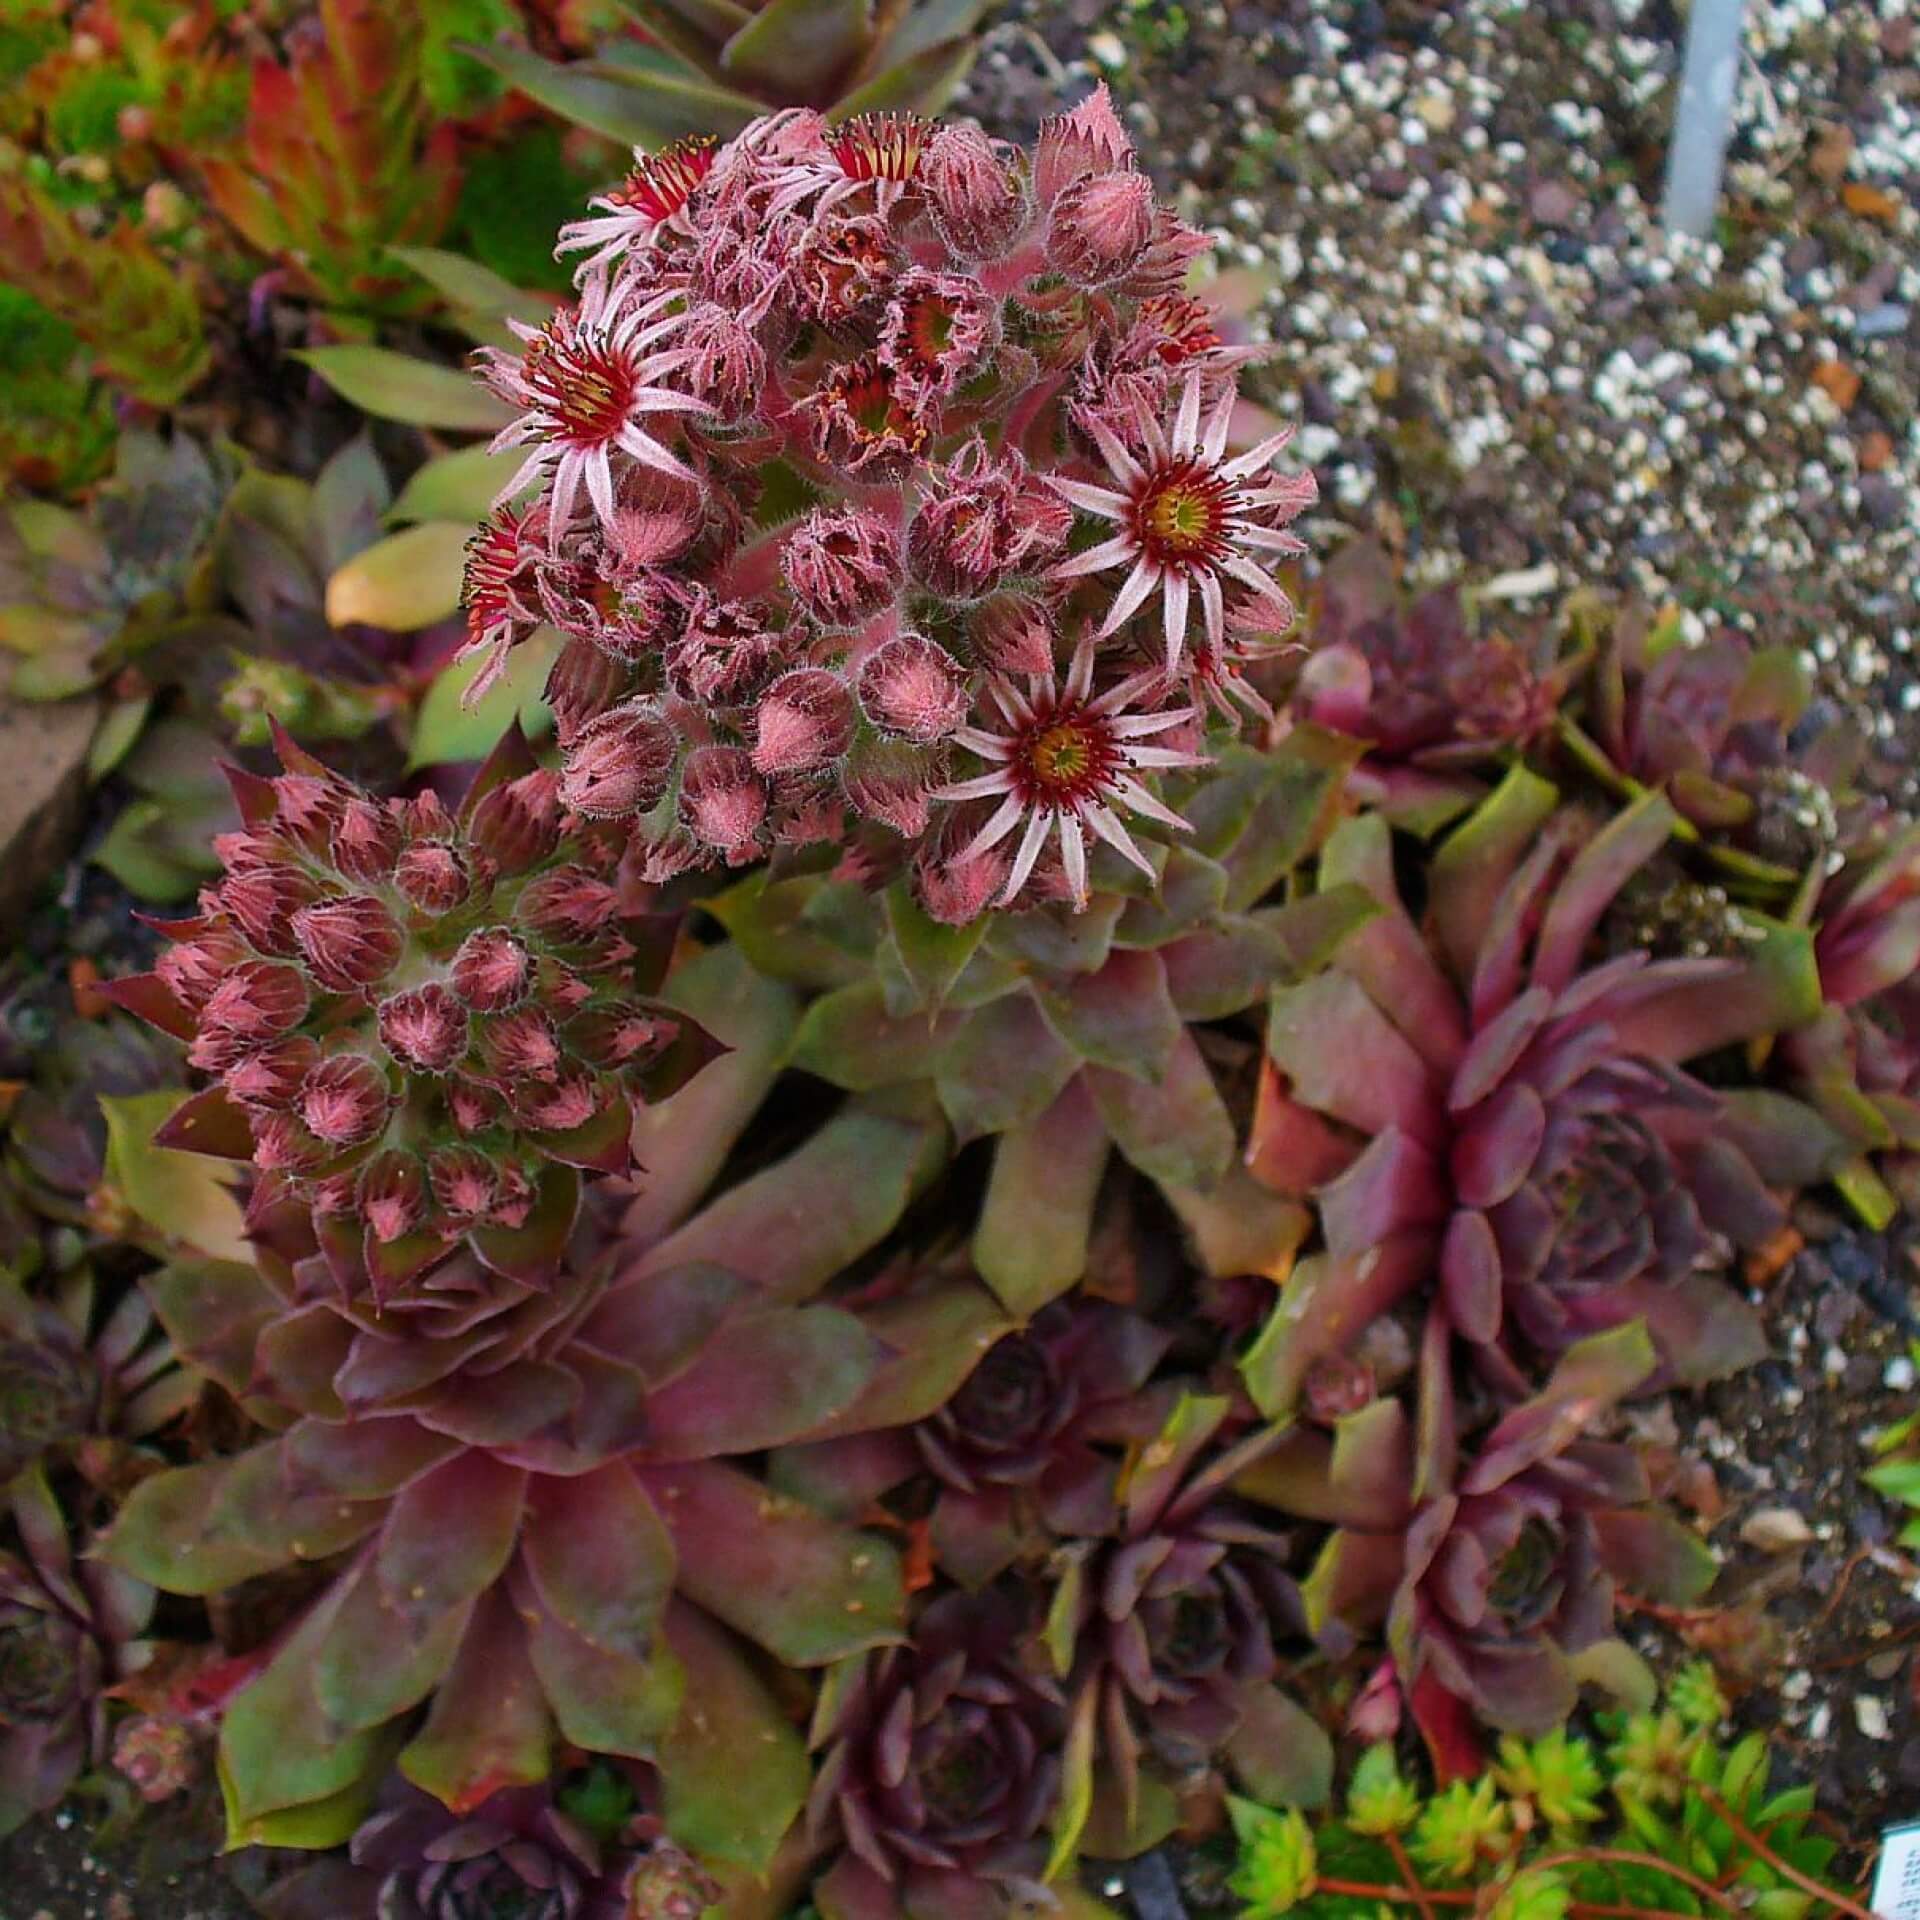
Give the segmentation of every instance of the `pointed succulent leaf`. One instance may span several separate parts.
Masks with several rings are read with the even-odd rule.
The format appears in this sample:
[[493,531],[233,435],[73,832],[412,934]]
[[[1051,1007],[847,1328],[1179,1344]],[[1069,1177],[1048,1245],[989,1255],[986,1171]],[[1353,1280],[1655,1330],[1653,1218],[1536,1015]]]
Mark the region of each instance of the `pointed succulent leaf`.
[[1559,802],[1558,790],[1517,762],[1491,795],[1439,846],[1430,872],[1431,912],[1436,933],[1456,979],[1470,980],[1498,899],[1512,874]]
[[888,1010],[880,982],[866,979],[826,993],[811,1001],[794,1036],[789,1064],[851,1091],[865,1091],[929,1076],[962,1016],[915,1011],[896,1018]]
[[479,1599],[470,1617],[455,1660],[436,1691],[425,1723],[399,1755],[399,1769],[413,1784],[434,1795],[456,1813],[467,1813],[499,1789],[536,1784],[548,1775],[554,1727],[527,1652],[527,1637],[504,1590],[497,1586]]
[[1163,1185],[1207,1190],[1226,1175],[1234,1157],[1234,1126],[1208,1067],[1191,1033],[1182,1027],[1163,1075],[1152,1085],[1096,1065],[1085,1068],[1086,1083],[1103,1124],[1122,1155],[1139,1171]]
[[635,1660],[648,1658],[675,1579],[674,1543],[649,1499],[625,1464],[614,1462],[582,1476],[540,1478],[530,1489],[520,1550],[546,1610],[554,1619],[594,1647]]
[[1622,1588],[1636,1596],[1670,1606],[1691,1607],[1700,1603],[1718,1575],[1718,1561],[1710,1546],[1686,1528],[1675,1516],[1656,1507],[1602,1510],[1593,1516],[1602,1564]]
[[1481,1441],[1476,1461],[1461,1483],[1463,1493],[1489,1493],[1536,1463],[1553,1457],[1589,1430],[1596,1416],[1632,1392],[1654,1372],[1658,1359],[1644,1324],[1636,1322],[1588,1338],[1562,1354],[1543,1390],[1505,1415]]
[[908,884],[901,880],[890,887],[884,897],[885,923],[902,980],[912,989],[916,1005],[937,1013],[978,948],[991,922],[985,914],[956,927],[934,921],[919,904]]
[[1397,1126],[1417,1140],[1431,1144],[1442,1141],[1438,1091],[1431,1068],[1356,981],[1339,972],[1328,972],[1274,994],[1268,1029],[1268,1053],[1302,1103],[1371,1137]]
[[1242,1720],[1226,1744],[1226,1759],[1240,1785],[1268,1806],[1312,1809],[1326,1805],[1331,1795],[1334,1756],[1332,1741],[1318,1722],[1277,1686],[1262,1684],[1251,1687],[1242,1699]]
[[450,520],[425,521],[384,537],[335,570],[327,580],[325,606],[328,622],[336,628],[365,623],[394,632],[415,632],[448,619],[460,606],[470,527]]
[[875,77],[840,98],[827,115],[830,122],[840,122],[856,115],[879,112],[936,113],[953,99],[974,66],[980,43],[968,37],[932,45],[877,72]]
[[722,1453],[747,1453],[782,1445],[815,1431],[855,1405],[880,1368],[884,1352],[871,1331],[854,1315],[829,1306],[768,1308],[739,1315],[722,1327],[686,1370],[650,1395],[645,1408],[645,1438],[636,1456],[654,1462],[707,1459]]
[[1161,1191],[1180,1219],[1203,1272],[1218,1278],[1255,1274],[1278,1283],[1285,1281],[1313,1226],[1311,1210],[1262,1186],[1243,1167],[1233,1166],[1218,1183],[1206,1191],[1162,1182]]
[[289,1497],[282,1441],[267,1441],[236,1457],[158,1473],[140,1482],[126,1500],[101,1546],[103,1558],[166,1591],[208,1595],[297,1560],[320,1560],[351,1545],[381,1523],[379,1503],[347,1501],[334,1494]]
[[1154,953],[1115,949],[1098,970],[1056,983],[1042,980],[1036,984],[1036,999],[1043,1015],[1058,1036],[1084,1060],[1150,1082],[1159,1079],[1166,1070],[1183,1025],[1169,995],[1165,969]]
[[256,1339],[280,1305],[253,1266],[227,1261],[182,1257],[146,1277],[142,1284],[177,1353],[239,1398],[249,1390]]
[[472,1610],[471,1600],[428,1614],[396,1611],[384,1599],[370,1563],[364,1560],[339,1579],[345,1591],[322,1642],[313,1652],[311,1682],[320,1711],[331,1723],[351,1733],[378,1728],[419,1703],[439,1682],[458,1650]]
[[1085,1273],[1095,1202],[1109,1155],[1109,1137],[1082,1078],[1075,1078],[1035,1121],[1001,1133],[972,1245],[974,1266],[1010,1312],[1025,1319],[1072,1286]]
[[1605,826],[1576,856],[1557,888],[1535,946],[1532,983],[1556,993],[1569,985],[1580,968],[1591,934],[1623,886],[1669,839],[1679,818],[1663,795],[1648,794],[1635,801]]
[[1308,726],[1297,727],[1271,755],[1273,774],[1260,790],[1246,827],[1230,851],[1220,856],[1229,872],[1226,906],[1232,911],[1245,911],[1259,905],[1287,875],[1318,849],[1339,818],[1348,774],[1365,749],[1363,742]]
[[826,92],[863,49],[870,29],[873,0],[768,0],[727,43],[720,54],[720,65],[727,76],[749,90],[810,97]]
[[1750,912],[1747,917],[1761,937],[1749,948],[1732,977],[1692,982],[1683,979],[1669,991],[1642,999],[1613,1019],[1622,1049],[1677,1063],[1732,1045],[1793,1030],[1817,1019],[1822,1003],[1820,977],[1811,934]]
[[[944,1131],[937,1122],[905,1119],[851,1103],[787,1158],[732,1188],[645,1256],[644,1271],[707,1260],[755,1282],[775,1298],[803,1301],[885,1236],[944,1159]],[[820,1204],[823,1193],[837,1197],[830,1209]]]
[[377,346],[346,344],[296,350],[291,356],[305,363],[346,400],[366,414],[413,426],[492,433],[507,425],[512,416],[502,402],[460,370]]
[[767,1872],[781,1841],[805,1802],[811,1778],[803,1745],[787,1717],[727,1635],[695,1607],[678,1600],[669,1608],[665,1636],[688,1676],[686,1707],[657,1744],[666,1823],[680,1844],[704,1858],[730,1863],[756,1875]]
[[807,911],[823,889],[817,875],[774,880],[764,870],[703,901],[703,908],[721,923],[754,967],[769,978],[816,992],[859,982],[867,978],[871,970],[808,922]]
[[246,1264],[251,1259],[240,1206],[226,1183],[231,1176],[205,1157],[154,1144],[156,1132],[180,1103],[177,1093],[163,1091],[99,1097],[108,1132],[106,1178],[135,1213],[161,1234],[220,1260]]
[[1105,963],[1124,901],[1118,893],[1102,890],[1096,893],[1084,911],[1074,912],[1051,906],[1010,914],[990,924],[986,944],[989,952],[1025,972],[1044,975],[1093,974]]
[[896,1551],[875,1536],[839,1526],[797,1501],[771,1493],[754,1479],[728,1466],[688,1463],[635,1469],[637,1477],[672,1534],[680,1561],[679,1591],[792,1666],[815,1666],[899,1637],[906,1601]]
[[1183,1393],[1157,1434],[1129,1461],[1120,1489],[1129,1534],[1136,1537],[1150,1530],[1179,1489],[1190,1467],[1219,1430],[1232,1407],[1227,1398]]
[[569,1742],[588,1751],[651,1758],[659,1741],[684,1710],[686,1677],[679,1661],[665,1645],[656,1645],[645,1658],[594,1646],[548,1613],[531,1583],[516,1568],[509,1587],[524,1624],[528,1656],[558,1731]]
[[973,1011],[941,1059],[935,1077],[939,1098],[960,1143],[1034,1121],[1057,1098],[1079,1063],[1072,1049],[1056,1036],[1027,992],[1016,992]]

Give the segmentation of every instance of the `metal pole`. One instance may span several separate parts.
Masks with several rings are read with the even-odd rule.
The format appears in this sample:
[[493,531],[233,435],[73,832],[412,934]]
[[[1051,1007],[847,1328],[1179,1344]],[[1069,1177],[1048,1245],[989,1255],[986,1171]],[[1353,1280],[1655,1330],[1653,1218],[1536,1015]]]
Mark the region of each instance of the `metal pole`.
[[1740,55],[1744,0],[1693,0],[1682,81],[1670,152],[1662,218],[1669,229],[1698,238],[1708,234],[1719,195],[1726,149],[1731,133]]

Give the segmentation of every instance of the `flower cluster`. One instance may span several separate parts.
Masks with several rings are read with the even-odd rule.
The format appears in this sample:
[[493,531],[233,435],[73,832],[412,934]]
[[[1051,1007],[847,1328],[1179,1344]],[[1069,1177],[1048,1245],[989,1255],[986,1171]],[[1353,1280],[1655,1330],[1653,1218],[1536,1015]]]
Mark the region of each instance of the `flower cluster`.
[[[1182,283],[1206,242],[1160,207],[1103,90],[1044,128],[1031,159],[965,126],[870,114],[829,127],[811,111],[772,115],[725,145],[690,141],[648,158],[561,241],[586,255],[578,301],[483,362],[487,381],[518,413],[498,439],[526,456],[470,552],[466,603],[481,688],[538,622],[567,636],[549,688],[563,746],[562,799],[584,815],[636,822],[651,878],[818,844],[860,843],[881,872],[913,860],[924,905],[956,922],[1000,904],[1088,898],[1088,856],[1100,845],[1147,869],[1136,835],[1185,825],[1151,790],[1156,773],[1198,765],[1201,713],[1240,687],[1240,664],[1294,617],[1272,563],[1303,549],[1285,526],[1315,497],[1312,477],[1271,471],[1286,434],[1235,445],[1239,348],[1228,347]],[[761,485],[776,462],[789,482],[776,498]]]
[[545,1223],[570,1224],[578,1169],[625,1172],[635,1105],[671,1087],[706,1056],[697,1028],[643,995],[665,961],[665,931],[622,892],[618,841],[569,815],[552,772],[499,759],[452,812],[430,790],[405,801],[379,801],[282,741],[286,771],[271,779],[235,773],[245,825],[218,845],[227,870],[193,918],[176,922],[153,972],[113,983],[119,1003],[189,1043],[188,1061],[217,1082],[174,1116],[164,1142],[249,1157],[268,1178],[255,1195],[259,1208],[284,1195],[312,1213],[345,1281],[388,1296],[469,1236],[484,1259],[507,1263]]

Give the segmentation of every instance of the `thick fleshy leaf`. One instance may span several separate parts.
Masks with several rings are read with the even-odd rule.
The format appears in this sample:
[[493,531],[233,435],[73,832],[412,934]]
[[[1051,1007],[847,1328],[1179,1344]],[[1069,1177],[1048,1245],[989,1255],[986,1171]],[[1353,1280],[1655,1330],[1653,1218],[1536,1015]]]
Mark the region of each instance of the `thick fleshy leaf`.
[[1622,1588],[1636,1597],[1668,1605],[1687,1607],[1701,1603],[1718,1574],[1718,1562],[1711,1548],[1669,1513],[1652,1506],[1598,1511],[1593,1517],[1602,1563]]
[[1637,1322],[1586,1339],[1561,1356],[1543,1390],[1505,1415],[1480,1443],[1478,1457],[1461,1481],[1461,1491],[1469,1495],[1490,1492],[1530,1466],[1554,1456],[1590,1429],[1597,1415],[1633,1391],[1653,1373],[1658,1359],[1645,1327]]
[[1097,971],[1056,983],[1044,980],[1036,983],[1036,999],[1044,1018],[1064,1042],[1084,1060],[1147,1081],[1157,1080],[1166,1070],[1183,1025],[1168,992],[1165,969],[1155,953],[1115,949]]
[[1327,1537],[1307,1578],[1301,1584],[1301,1596],[1310,1629],[1317,1637],[1336,1624],[1356,1633],[1373,1633],[1387,1616],[1389,1604],[1402,1578],[1405,1561],[1401,1532],[1382,1534],[1341,1527]]
[[1432,1269],[1435,1235],[1416,1229],[1342,1262],[1320,1254],[1301,1262],[1283,1290],[1279,1304],[1241,1362],[1241,1373],[1256,1404],[1270,1419],[1291,1413],[1306,1375],[1316,1359],[1343,1351],[1364,1327],[1428,1277]]
[[155,1145],[155,1134],[182,1103],[177,1091],[160,1090],[119,1096],[101,1095],[99,1103],[107,1128],[105,1179],[136,1215],[160,1234],[219,1260],[249,1264],[251,1251],[245,1237],[242,1210],[229,1187],[232,1171],[199,1154]]
[[281,1442],[288,1490],[296,1496],[329,1494],[349,1500],[386,1499],[457,1450],[459,1442],[425,1428],[408,1416],[356,1420],[335,1424],[306,1419],[290,1430]]
[[1470,981],[1500,894],[1560,799],[1556,788],[1517,762],[1491,795],[1441,845],[1432,863],[1429,879],[1431,918],[1455,978]]
[[810,1003],[794,1036],[788,1063],[850,1091],[863,1091],[930,1076],[936,1059],[951,1038],[962,1016],[916,1011],[897,1018],[888,1012],[882,988],[876,980],[864,980],[824,994]]
[[[925,913],[905,880],[890,885],[884,898],[886,925],[902,983],[911,990],[914,1006],[937,1013],[978,948],[991,922],[984,914],[958,927],[938,923]],[[889,999],[889,1011],[904,1012]]]
[[1311,1427],[1294,1427],[1274,1448],[1235,1477],[1233,1491],[1293,1515],[1336,1525],[1362,1527],[1374,1532],[1398,1531],[1409,1512],[1412,1471],[1412,1440],[1404,1405],[1386,1397],[1336,1421],[1333,1437]]
[[370,345],[346,344],[295,350],[290,356],[304,363],[362,413],[415,426],[493,433],[508,424],[513,416],[505,404],[462,370]]
[[1188,1470],[1231,1412],[1231,1402],[1223,1396],[1183,1393],[1159,1431],[1130,1464],[1121,1488],[1128,1537],[1137,1537],[1151,1529],[1179,1489]]
[[335,1495],[297,1497],[289,1494],[282,1441],[267,1441],[237,1456],[155,1474],[134,1486],[99,1549],[104,1559],[165,1591],[208,1595],[298,1560],[321,1560],[351,1545],[380,1523],[384,1510],[379,1503],[346,1501]]
[[[439,248],[420,246],[394,246],[387,250],[421,276],[455,308],[497,317],[511,317],[536,326],[552,316],[553,302],[541,294],[525,292],[474,259]],[[510,464],[472,513],[449,512],[439,517],[465,520],[470,524],[485,517],[494,495],[515,469]]]
[[1356,981],[1438,1073],[1449,1073],[1456,1066],[1467,1040],[1459,994],[1437,965],[1428,946],[1403,906],[1393,872],[1391,833],[1384,819],[1370,813],[1346,820],[1330,834],[1320,860],[1319,882],[1326,887],[1360,887],[1378,910],[1341,942],[1333,963]]
[[1252,1178],[1263,1188],[1291,1199],[1304,1199],[1345,1170],[1358,1156],[1361,1148],[1358,1134],[1333,1125],[1308,1105],[1292,1096],[1285,1076],[1270,1058],[1262,1058],[1256,1090],[1254,1115],[1243,1160]]
[[387,518],[394,522],[458,521],[472,527],[487,516],[494,499],[523,462],[524,453],[511,448],[493,454],[483,445],[474,445],[434,457],[415,470],[388,511]]
[[556,63],[503,41],[491,44],[457,43],[459,49],[502,75],[513,86],[561,118],[621,145],[656,150],[682,138],[709,134],[727,138],[743,129],[761,110],[753,99],[668,70],[664,62],[657,67],[586,60]]
[[1575,857],[1558,887],[1535,946],[1532,983],[1555,993],[1569,985],[1579,970],[1592,932],[1623,886],[1667,842],[1678,820],[1665,796],[1651,792],[1637,799],[1604,827]]
[[697,1264],[620,1276],[580,1326],[580,1339],[598,1350],[636,1368],[650,1389],[656,1389],[682,1374],[726,1320],[743,1306],[763,1304],[753,1284],[713,1264]]
[[1034,1121],[1057,1098],[1079,1063],[1074,1051],[1053,1032],[1029,994],[1017,991],[971,1012],[939,1063],[935,1077],[940,1101],[960,1143]]
[[854,954],[809,916],[828,888],[817,874],[775,879],[762,869],[702,902],[702,908],[721,923],[755,969],[775,980],[810,991],[825,991],[869,978],[874,970],[868,957]]
[[1025,1319],[1073,1285],[1085,1273],[1095,1200],[1109,1156],[1109,1137],[1082,1078],[1076,1077],[1034,1122],[1003,1132],[995,1145],[993,1166],[972,1244],[973,1265],[1010,1312]]
[[635,1157],[643,1170],[638,1197],[622,1218],[622,1234],[629,1243],[643,1248],[661,1239],[685,1216],[716,1177],[730,1150],[779,1073],[797,1017],[797,1003],[792,991],[756,971],[737,947],[727,943],[676,967],[662,992],[668,1004],[694,1018],[729,1049],[679,1092],[636,1115],[631,1135]]
[[822,1307],[775,1307],[740,1315],[727,1323],[684,1372],[649,1397],[645,1411],[645,1438],[636,1455],[649,1461],[702,1460],[724,1453],[746,1453],[784,1444],[817,1430],[856,1403],[881,1366],[884,1351],[861,1320],[836,1308]]
[[1085,1081],[1101,1120],[1119,1151],[1135,1168],[1160,1184],[1207,1190],[1225,1176],[1232,1164],[1236,1143],[1232,1121],[1192,1033],[1182,1027],[1162,1077],[1150,1084],[1095,1065],[1084,1069]]
[[433,1396],[421,1400],[416,1407],[422,1423],[473,1448],[505,1448],[526,1440],[569,1416],[577,1407],[582,1393],[578,1377],[566,1367],[540,1361],[520,1361],[482,1375],[457,1374]]
[[838,100],[826,115],[830,123],[838,123],[853,115],[874,112],[912,112],[926,115],[937,114],[952,101],[973,68],[981,44],[975,38],[967,37],[941,42],[895,64],[868,63],[876,67],[875,77]]
[[678,1843],[700,1856],[737,1865],[756,1875],[766,1871],[806,1800],[811,1778],[802,1741],[787,1717],[725,1633],[693,1607],[677,1600],[668,1611],[665,1637],[687,1674],[687,1706],[657,1744],[666,1825]]
[[528,1655],[559,1730],[566,1740],[589,1751],[652,1758],[658,1742],[684,1710],[686,1677],[679,1661],[665,1644],[656,1645],[645,1659],[596,1647],[553,1618],[522,1571],[516,1567],[508,1587],[525,1624]]
[[1194,1253],[1206,1274],[1223,1278],[1256,1274],[1278,1283],[1284,1281],[1314,1225],[1309,1208],[1270,1191],[1237,1165],[1207,1192],[1165,1183],[1161,1190],[1187,1230]]
[[393,1499],[376,1556],[377,1581],[389,1605],[402,1613],[430,1617],[469,1603],[499,1578],[511,1556],[521,1527],[529,1476],[479,1450],[467,1450],[423,1474]]
[[842,76],[863,47],[870,27],[872,0],[768,0],[728,42],[719,57],[723,72],[748,90],[774,93],[779,98],[807,98],[827,91],[831,83]]
[[809,1441],[903,1427],[930,1416],[952,1396],[980,1358],[1013,1324],[991,1293],[968,1278],[956,1280],[860,1311],[859,1320],[878,1347],[879,1360],[853,1402],[807,1431]]
[[1226,916],[1159,949],[1171,1003],[1182,1021],[1198,1022],[1222,1019],[1260,1003],[1272,988],[1295,976],[1286,937],[1257,916]]
[[460,604],[470,526],[452,521],[426,521],[386,536],[337,569],[327,580],[325,605],[328,622],[337,628],[363,623],[396,632],[414,632],[450,618]]
[[[1096,972],[1105,963],[1125,900],[1122,892],[1097,889],[1086,909],[1076,912],[1063,906],[1048,906],[992,918],[986,941],[986,950],[1012,965],[1020,973],[1045,977]],[[1135,869],[1124,868],[1130,883],[1144,883]]]
[[527,1636],[503,1588],[496,1586],[476,1602],[455,1660],[437,1690],[425,1724],[399,1756],[399,1769],[408,1779],[458,1813],[468,1812],[499,1789],[536,1784],[548,1775],[554,1727],[527,1652]]
[[245,1395],[252,1375],[254,1345],[262,1328],[280,1309],[280,1303],[253,1266],[209,1259],[181,1258],[147,1276],[141,1283],[180,1357],[203,1370],[237,1398]]
[[452,660],[431,681],[414,716],[406,764],[407,771],[482,759],[498,742],[519,727],[537,733],[550,727],[550,715],[543,701],[544,686],[559,651],[559,635],[551,628],[538,628],[513,648],[495,684],[475,699],[472,689],[484,666],[485,655],[474,654]]
[[397,1611],[384,1600],[370,1564],[365,1561],[340,1578],[345,1593],[312,1660],[312,1684],[319,1709],[332,1723],[350,1732],[375,1729],[417,1704],[432,1690],[452,1663],[472,1612],[471,1601],[427,1614]]
[[[306,1834],[299,1843],[310,1846],[337,1844],[362,1818],[395,1743],[375,1730],[348,1732],[323,1712],[312,1686],[313,1664],[347,1592],[343,1584],[322,1598],[295,1627],[261,1675],[226,1704],[220,1728],[220,1779],[226,1801],[229,1846],[252,1844],[263,1838],[265,1819],[295,1809],[320,1809],[321,1835]],[[274,1836],[284,1843],[292,1837],[283,1825]]]
[[1816,1019],[1821,1009],[1821,983],[1811,934],[1751,913],[1746,916],[1762,936],[1746,953],[1733,977],[1681,984],[1618,1013],[1613,1020],[1621,1049],[1679,1063],[1727,1046],[1792,1030]]
[[1442,1139],[1433,1071],[1353,979],[1331,971],[1273,995],[1268,1031],[1268,1052],[1298,1100],[1370,1137],[1396,1126],[1429,1146]]
[[689,1463],[676,1466],[635,1468],[636,1476],[673,1535],[680,1561],[679,1591],[792,1666],[816,1666],[898,1638],[904,1621],[905,1595],[898,1554],[879,1537],[839,1526],[800,1502],[770,1493],[760,1482],[727,1466]]
[[1352,1165],[1319,1191],[1318,1202],[1327,1250],[1335,1260],[1358,1258],[1391,1236],[1410,1230],[1436,1227],[1447,1215],[1450,1197],[1433,1154],[1396,1126],[1379,1134]]
[[856,1102],[842,1109],[790,1156],[730,1189],[644,1257],[643,1272],[696,1262],[711,1262],[757,1283],[775,1297],[795,1302],[807,1298],[886,1235],[944,1159],[944,1129],[936,1122],[900,1118]]
[[1299,725],[1265,758],[1270,770],[1257,795],[1245,829],[1222,859],[1229,871],[1228,909],[1243,912],[1259,904],[1278,884],[1318,847],[1339,819],[1347,776],[1366,749],[1364,741]]
[[1250,1689],[1245,1698],[1241,1722],[1226,1745],[1226,1758],[1238,1782],[1267,1806],[1312,1809],[1326,1805],[1331,1794],[1334,1756],[1331,1738],[1315,1719],[1277,1687],[1264,1685]]
[[204,1089],[182,1102],[153,1133],[154,1146],[226,1159],[251,1161],[253,1153],[252,1131],[243,1111],[226,1097],[225,1090],[217,1086]]
[[539,1177],[534,1206],[523,1224],[517,1227],[483,1226],[470,1235],[473,1250],[487,1266],[507,1277],[535,1287],[549,1282],[561,1264],[578,1210],[581,1182],[572,1166],[549,1166]]
[[523,1559],[547,1611],[561,1624],[595,1648],[639,1661],[650,1656],[664,1607],[674,1585],[675,1557],[671,1536],[627,1466],[616,1461],[588,1474],[564,1478],[543,1477],[530,1486],[521,1541]]

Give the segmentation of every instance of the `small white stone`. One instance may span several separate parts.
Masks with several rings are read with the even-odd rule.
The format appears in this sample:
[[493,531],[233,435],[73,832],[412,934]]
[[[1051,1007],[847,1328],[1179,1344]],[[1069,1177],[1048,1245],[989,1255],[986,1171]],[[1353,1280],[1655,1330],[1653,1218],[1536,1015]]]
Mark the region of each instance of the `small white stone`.
[[1883,1384],[1890,1390],[1903,1392],[1912,1389],[1916,1380],[1916,1369],[1913,1360],[1906,1356],[1898,1356],[1888,1362],[1883,1374]]
[[1891,1722],[1885,1701],[1878,1696],[1860,1693],[1854,1697],[1853,1708],[1856,1725],[1863,1736],[1876,1741],[1884,1741],[1891,1738]]
[[1119,70],[1127,65],[1128,55],[1124,44],[1114,33],[1103,31],[1091,35],[1087,42],[1087,52],[1102,67],[1111,70]]

